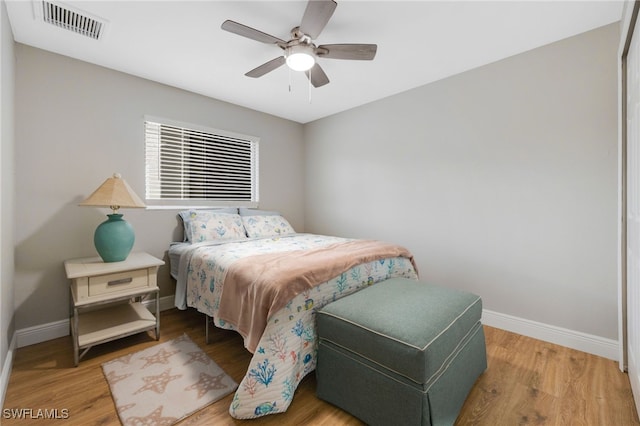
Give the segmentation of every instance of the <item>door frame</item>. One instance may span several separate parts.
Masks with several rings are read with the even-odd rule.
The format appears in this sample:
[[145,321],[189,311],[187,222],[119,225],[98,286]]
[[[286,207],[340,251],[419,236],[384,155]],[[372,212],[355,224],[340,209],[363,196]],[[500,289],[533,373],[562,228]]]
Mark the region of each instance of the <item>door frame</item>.
[[619,346],[619,367],[621,371],[627,371],[628,367],[627,346],[627,276],[626,272],[627,264],[627,252],[626,248],[627,242],[627,199],[626,195],[627,187],[627,82],[627,58],[632,38],[635,31],[638,15],[640,11],[640,0],[636,0],[632,2],[626,2],[621,23],[621,30],[619,54],[620,60],[618,64],[619,68],[619,126],[618,161],[619,165],[618,186],[618,238],[619,242],[618,247],[618,324]]

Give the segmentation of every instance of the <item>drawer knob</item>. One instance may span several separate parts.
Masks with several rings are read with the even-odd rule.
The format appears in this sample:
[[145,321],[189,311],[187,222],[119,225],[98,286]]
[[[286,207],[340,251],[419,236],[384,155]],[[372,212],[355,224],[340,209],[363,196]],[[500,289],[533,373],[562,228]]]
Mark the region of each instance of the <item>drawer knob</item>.
[[131,283],[133,279],[132,277],[127,277],[129,278],[126,278],[115,280],[110,281],[106,284],[109,286],[113,286],[118,285]]

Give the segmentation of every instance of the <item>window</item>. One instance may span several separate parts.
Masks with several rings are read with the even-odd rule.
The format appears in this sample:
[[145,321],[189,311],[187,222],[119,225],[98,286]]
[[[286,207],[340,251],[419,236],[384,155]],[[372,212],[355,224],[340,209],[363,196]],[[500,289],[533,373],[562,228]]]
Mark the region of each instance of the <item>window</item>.
[[200,204],[209,206],[216,205],[256,206],[258,201],[258,138],[231,133],[225,131],[146,117],[145,122],[146,182],[146,199],[149,204],[176,205],[189,205]]

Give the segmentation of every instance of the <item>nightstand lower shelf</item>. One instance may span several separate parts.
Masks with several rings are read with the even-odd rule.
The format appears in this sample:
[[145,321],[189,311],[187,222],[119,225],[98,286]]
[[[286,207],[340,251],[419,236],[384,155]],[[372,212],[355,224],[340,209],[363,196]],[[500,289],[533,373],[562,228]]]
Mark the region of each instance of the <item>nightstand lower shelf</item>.
[[[74,340],[75,354],[74,360],[76,365],[89,349],[95,345],[103,343],[145,331],[155,329],[156,339],[159,339],[159,321],[141,302],[135,302],[116,305],[92,311],[78,313],[77,323],[72,318],[72,332]],[[78,352],[83,349],[82,355]]]

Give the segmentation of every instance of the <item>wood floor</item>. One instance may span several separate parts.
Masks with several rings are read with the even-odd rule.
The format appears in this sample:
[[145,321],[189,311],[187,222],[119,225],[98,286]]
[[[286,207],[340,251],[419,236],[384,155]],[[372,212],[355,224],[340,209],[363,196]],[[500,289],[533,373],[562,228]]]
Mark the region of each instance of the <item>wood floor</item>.
[[[488,360],[488,369],[479,379],[470,394],[455,425],[640,425],[635,409],[627,375],[620,372],[616,362],[493,328],[485,326]],[[3,409],[57,409],[59,413],[68,413],[68,419],[55,421],[31,421],[1,418],[2,425],[48,424],[120,425],[101,366],[103,362],[157,344],[155,340],[144,333],[92,348],[78,366],[74,369],[71,338],[67,337],[18,349],[16,354]],[[315,376],[311,374],[305,378],[298,388],[292,404],[286,413],[245,421],[232,419],[228,413],[232,394],[182,421],[179,425],[361,425],[357,419],[315,397]],[[252,359],[236,333],[212,328],[212,343],[205,345],[204,317],[192,310],[180,311],[174,309],[161,313],[161,342],[186,334],[239,383]]]

